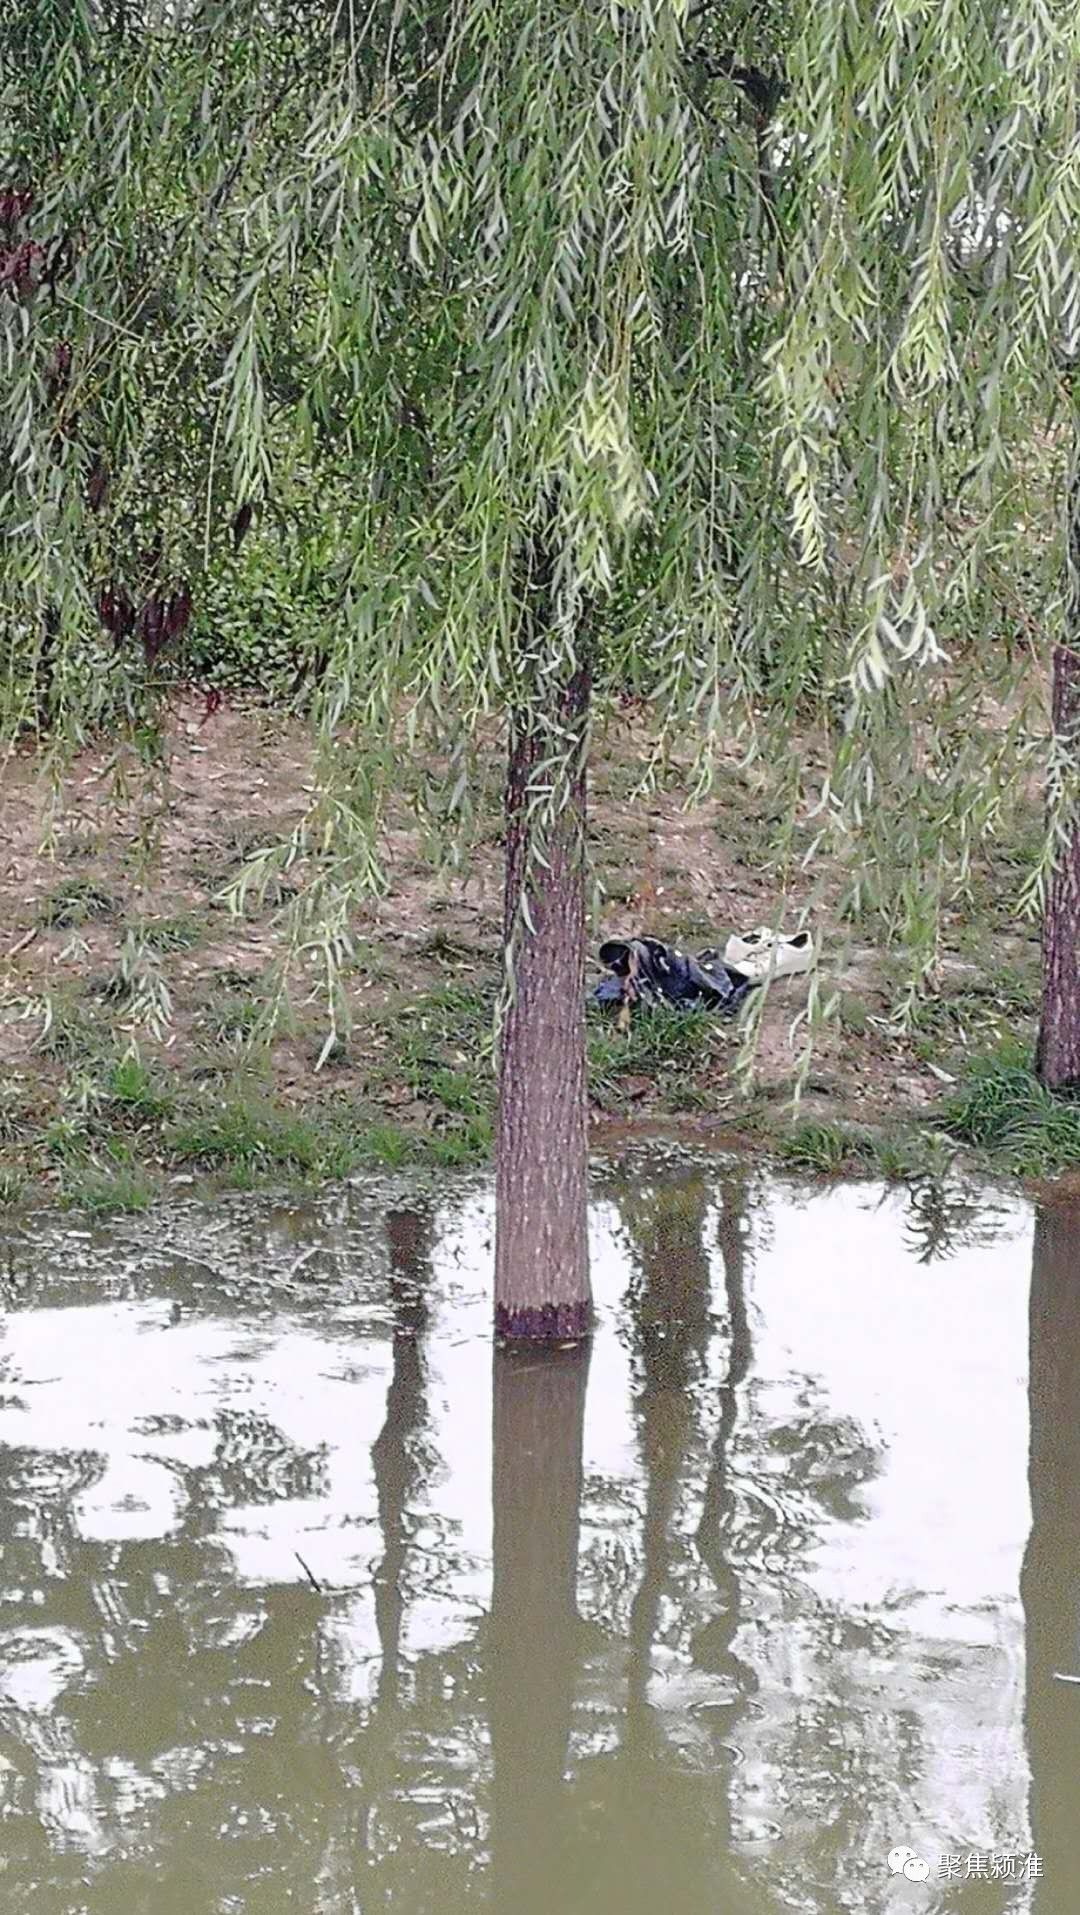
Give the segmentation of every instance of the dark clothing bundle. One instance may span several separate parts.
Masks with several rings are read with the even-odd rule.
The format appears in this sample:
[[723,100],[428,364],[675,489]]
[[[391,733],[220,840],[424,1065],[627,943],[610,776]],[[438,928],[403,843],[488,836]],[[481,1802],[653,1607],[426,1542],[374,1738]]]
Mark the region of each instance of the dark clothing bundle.
[[599,958],[612,975],[601,980],[593,992],[593,1000],[604,1008],[630,1010],[637,1004],[650,1007],[663,1003],[685,1008],[705,1008],[729,1015],[736,1010],[754,984],[725,964],[716,950],[706,950],[693,958],[650,936],[628,940],[611,940],[600,946]]

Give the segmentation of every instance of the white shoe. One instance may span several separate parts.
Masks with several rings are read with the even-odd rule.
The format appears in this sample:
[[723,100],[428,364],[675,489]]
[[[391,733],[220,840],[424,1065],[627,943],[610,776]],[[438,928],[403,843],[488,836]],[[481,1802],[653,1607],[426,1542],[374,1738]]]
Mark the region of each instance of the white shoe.
[[767,926],[760,926],[744,935],[732,934],[727,941],[723,955],[725,964],[736,965],[759,957],[765,949],[771,947],[775,937],[773,930]]
[[803,974],[812,968],[814,961],[813,939],[809,931],[805,931],[790,937],[768,933],[767,941],[761,940],[759,933],[751,934],[755,941],[746,957],[734,962],[725,954],[725,963],[740,975],[752,981],[759,982],[768,978]]

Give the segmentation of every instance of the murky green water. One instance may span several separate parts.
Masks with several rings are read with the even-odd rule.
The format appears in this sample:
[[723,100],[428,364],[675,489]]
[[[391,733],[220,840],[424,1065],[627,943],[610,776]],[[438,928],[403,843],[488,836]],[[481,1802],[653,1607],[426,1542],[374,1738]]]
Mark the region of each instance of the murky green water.
[[589,1359],[492,1359],[486,1286],[491,1201],[480,1184],[438,1198],[351,1191],[307,1208],[232,1200],[93,1230],[41,1218],[0,1244],[0,1906],[9,1915],[356,1915],[356,1911],[747,1915],[786,1910],[1076,1911],[1080,1897],[1080,1214],[988,1197],[975,1207],[851,1186],[812,1191],[724,1168],[706,1178],[648,1164],[598,1180],[593,1235],[599,1327]]

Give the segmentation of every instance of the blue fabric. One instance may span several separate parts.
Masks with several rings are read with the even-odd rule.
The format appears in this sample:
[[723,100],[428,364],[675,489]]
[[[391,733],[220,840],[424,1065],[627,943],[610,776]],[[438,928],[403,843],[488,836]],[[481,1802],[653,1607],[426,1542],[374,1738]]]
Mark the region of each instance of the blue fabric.
[[[683,954],[655,938],[641,937],[629,940],[609,940],[599,948],[599,958],[612,975],[601,980],[592,993],[592,1000],[606,1009],[616,1008],[626,1002],[649,1007],[664,1002],[681,1008],[714,1009],[728,1015],[736,1010],[753,984],[725,965],[716,950],[703,951],[697,958]],[[632,959],[636,959],[636,974],[631,978]]]

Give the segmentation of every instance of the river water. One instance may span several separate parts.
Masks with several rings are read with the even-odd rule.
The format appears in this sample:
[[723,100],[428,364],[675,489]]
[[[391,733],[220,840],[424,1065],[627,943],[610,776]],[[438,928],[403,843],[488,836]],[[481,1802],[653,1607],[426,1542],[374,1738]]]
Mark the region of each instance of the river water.
[[1080,1211],[985,1191],[799,1185],[726,1161],[701,1171],[655,1153],[597,1168],[591,1217],[598,1328],[589,1354],[492,1356],[488,1280],[493,1203],[485,1182],[367,1184],[307,1202],[230,1197],[93,1226],[42,1213],[0,1236],[0,1909],[7,1915],[450,1915],[491,1908],[503,1915],[773,1915],[773,1911],[1070,1911],[1080,1907]]

